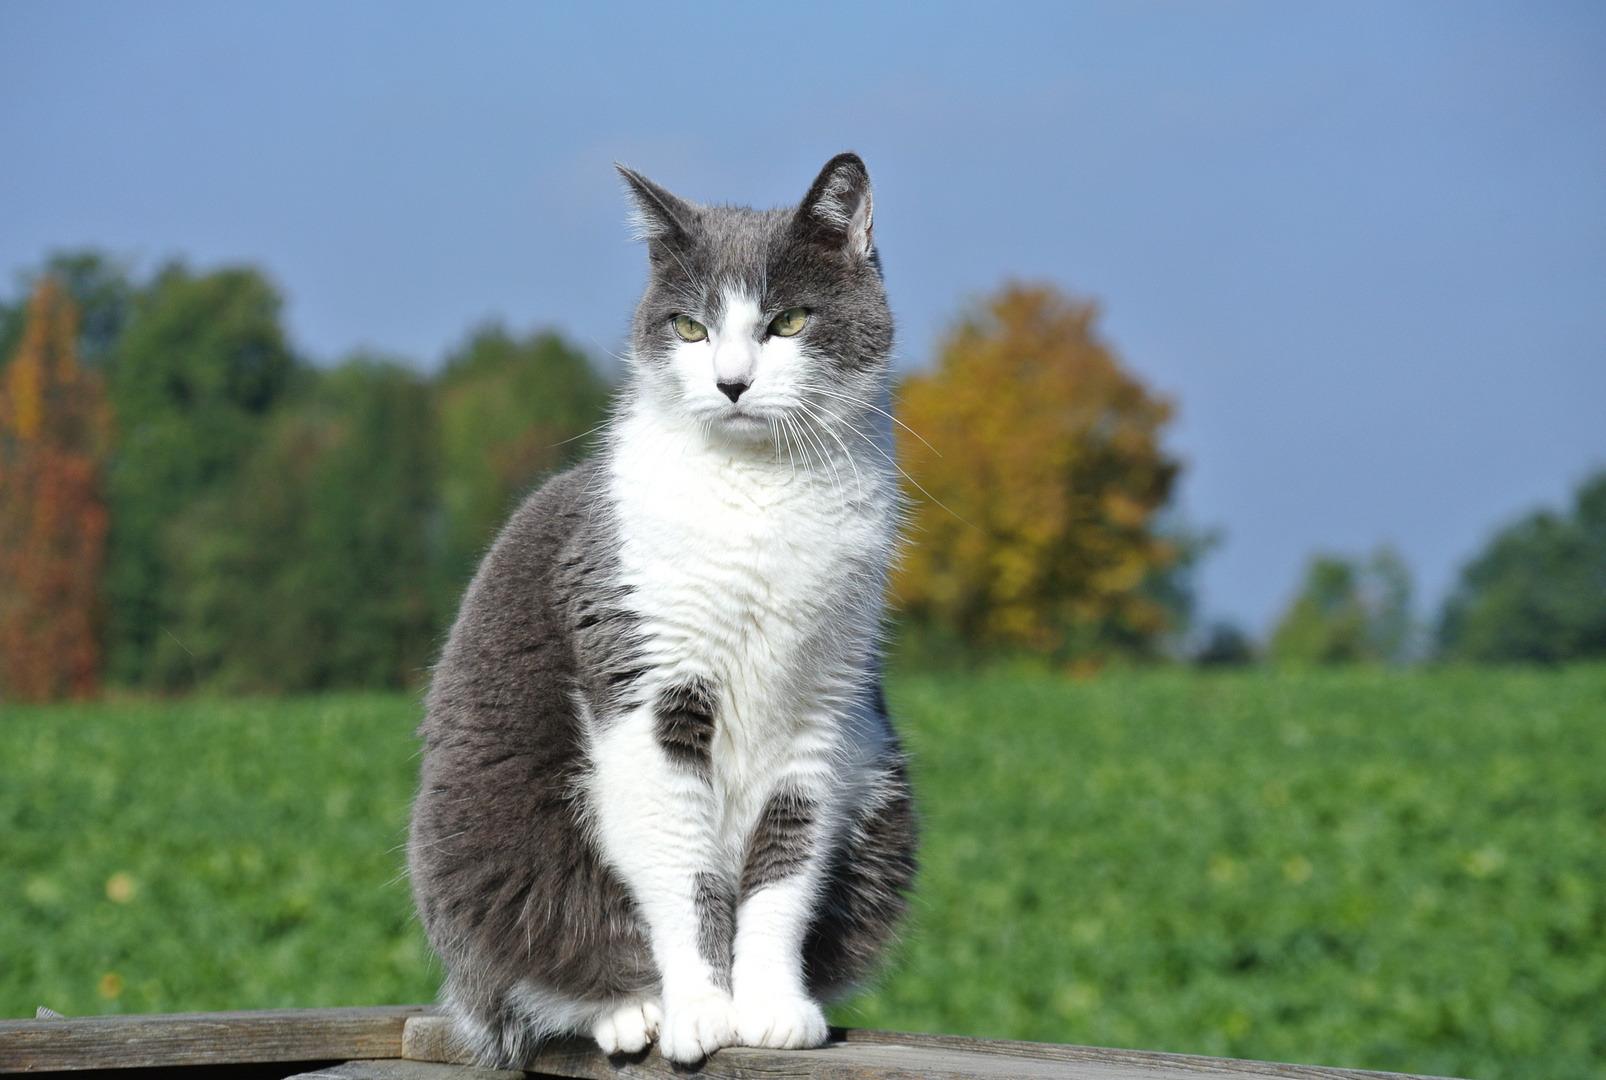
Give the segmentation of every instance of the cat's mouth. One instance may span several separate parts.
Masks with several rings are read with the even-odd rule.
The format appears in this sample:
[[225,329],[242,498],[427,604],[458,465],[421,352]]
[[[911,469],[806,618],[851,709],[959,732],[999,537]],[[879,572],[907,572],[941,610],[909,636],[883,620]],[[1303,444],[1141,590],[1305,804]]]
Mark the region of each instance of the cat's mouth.
[[734,405],[727,412],[724,418],[726,423],[743,429],[764,430],[769,430],[770,425],[768,420],[750,409],[745,409],[738,405]]
[[737,436],[745,440],[768,440],[774,435],[774,425],[770,418],[751,407],[745,407],[739,403],[732,403],[718,418],[719,425],[729,434]]

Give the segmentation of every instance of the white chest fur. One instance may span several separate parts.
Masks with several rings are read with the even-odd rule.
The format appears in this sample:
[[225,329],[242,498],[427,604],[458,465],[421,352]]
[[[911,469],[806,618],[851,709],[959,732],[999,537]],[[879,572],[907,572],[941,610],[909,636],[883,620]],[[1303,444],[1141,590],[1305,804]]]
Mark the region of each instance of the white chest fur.
[[[803,460],[794,452],[713,445],[702,433],[661,422],[645,409],[621,418],[607,476],[619,523],[621,572],[640,625],[648,673],[641,688],[644,707],[604,741],[639,762],[651,727],[650,703],[663,688],[697,678],[718,689],[718,723],[712,751],[713,825],[731,856],[781,774],[808,772],[819,786],[851,801],[857,768],[874,755],[876,734],[855,711],[872,658],[895,522],[895,494],[890,477],[871,460]],[[599,776],[616,770],[599,760]]]
[[701,677],[724,690],[721,717],[735,743],[763,742],[814,719],[810,714],[853,688],[868,659],[876,630],[894,521],[890,479],[872,461],[801,461],[794,451],[713,445],[701,432],[659,422],[643,409],[624,418],[608,476],[621,531],[621,567],[647,642],[649,667],[662,679]]

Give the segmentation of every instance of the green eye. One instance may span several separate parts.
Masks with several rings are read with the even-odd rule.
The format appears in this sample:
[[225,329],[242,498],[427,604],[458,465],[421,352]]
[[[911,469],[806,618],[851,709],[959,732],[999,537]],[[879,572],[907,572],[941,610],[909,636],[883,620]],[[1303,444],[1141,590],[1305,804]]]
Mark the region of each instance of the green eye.
[[682,314],[674,316],[673,323],[674,329],[680,338],[688,342],[695,342],[705,340],[707,336],[707,330],[705,326],[688,316]]
[[769,330],[772,335],[783,337],[790,337],[799,333],[806,323],[809,313],[806,308],[799,307],[785,310],[770,323]]

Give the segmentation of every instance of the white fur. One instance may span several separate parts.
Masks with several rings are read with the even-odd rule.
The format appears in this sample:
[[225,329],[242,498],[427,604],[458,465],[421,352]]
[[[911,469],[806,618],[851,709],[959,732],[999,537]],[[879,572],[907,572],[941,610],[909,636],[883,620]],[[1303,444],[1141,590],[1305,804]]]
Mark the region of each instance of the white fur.
[[[726,294],[724,317],[709,338],[708,343],[712,348],[712,363],[716,389],[718,383],[734,383],[751,384],[756,377],[762,345],[752,329],[760,323],[761,313],[756,303],[740,293],[729,290]],[[700,365],[695,363],[690,365],[694,380]]]
[[799,874],[757,890],[740,908],[731,986],[737,1009],[737,1035],[742,1045],[784,1048],[818,1045],[826,1039],[827,1024],[821,1007],[809,997],[804,989],[801,951],[811,911],[812,889],[816,875]]
[[662,1017],[659,1003],[650,999],[631,999],[597,1021],[593,1026],[592,1033],[600,1048],[606,1055],[638,1053],[659,1033]]
[[[667,371],[642,379],[615,421],[607,493],[620,519],[622,572],[643,632],[647,677],[632,711],[592,722],[587,800],[600,850],[628,885],[642,912],[664,985],[659,1047],[669,1060],[690,1062],[733,1042],[770,1046],[818,1045],[826,1036],[824,1014],[804,989],[801,947],[824,865],[818,856],[802,872],[757,890],[739,908],[729,995],[698,951],[697,874],[738,881],[748,837],[770,795],[785,784],[808,795],[824,816],[823,835],[836,836],[867,796],[868,772],[882,737],[862,708],[896,522],[897,497],[889,462],[868,431],[868,414],[849,416],[835,398],[810,398],[805,373],[813,366],[796,339],[762,337],[764,313],[748,298],[729,294],[707,340],[678,346]],[[697,677],[721,690],[710,783],[671,762],[657,742],[652,704],[661,690]],[[623,1002],[623,1016],[588,1020],[603,1047],[635,1044],[642,1007]],[[752,387],[733,404],[714,383],[746,380]]]

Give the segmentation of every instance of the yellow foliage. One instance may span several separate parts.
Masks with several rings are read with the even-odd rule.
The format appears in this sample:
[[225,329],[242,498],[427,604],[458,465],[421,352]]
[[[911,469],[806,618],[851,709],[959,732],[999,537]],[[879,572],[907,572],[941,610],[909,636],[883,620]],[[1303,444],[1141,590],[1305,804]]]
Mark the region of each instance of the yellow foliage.
[[1167,627],[1166,610],[1140,591],[1144,581],[1176,560],[1178,553],[1154,532],[1155,513],[1167,503],[1179,467],[1158,445],[1172,407],[1123,371],[1112,351],[1094,335],[1097,306],[1067,298],[1049,286],[1008,285],[955,327],[942,346],[934,370],[909,377],[900,388],[900,460],[911,480],[911,546],[893,582],[894,600],[912,617],[942,626],[973,646],[1025,648],[1084,665],[1116,649],[1141,649]]
[[29,340],[17,360],[8,366],[3,391],[10,404],[11,418],[16,439],[30,444],[38,438],[43,414],[44,366],[46,362],[33,340],[43,334],[44,328],[36,319],[29,327]]

